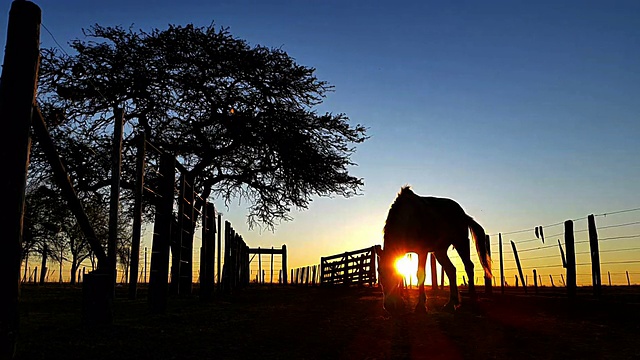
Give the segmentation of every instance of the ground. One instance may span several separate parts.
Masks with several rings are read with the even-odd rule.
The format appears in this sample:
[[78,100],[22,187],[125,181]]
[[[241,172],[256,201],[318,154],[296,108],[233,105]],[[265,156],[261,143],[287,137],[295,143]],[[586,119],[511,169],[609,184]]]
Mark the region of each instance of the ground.
[[[482,294],[476,307],[463,295],[463,305],[454,313],[441,311],[449,293],[446,289],[429,293],[428,313],[410,313],[392,318],[382,309],[382,293],[378,287],[344,288],[253,286],[228,296],[218,297],[209,302],[200,301],[197,296],[170,298],[167,312],[161,315],[150,315],[143,288],[137,300],[126,300],[126,289],[121,289],[113,303],[114,322],[109,326],[88,326],[82,322],[82,292],[81,287],[24,285],[21,297],[21,326],[16,359],[363,359],[640,359],[640,307],[634,294],[607,291],[599,300],[587,295],[580,295],[571,302],[564,295],[500,294],[499,288],[491,298]],[[415,304],[418,290],[408,290],[409,302]]]

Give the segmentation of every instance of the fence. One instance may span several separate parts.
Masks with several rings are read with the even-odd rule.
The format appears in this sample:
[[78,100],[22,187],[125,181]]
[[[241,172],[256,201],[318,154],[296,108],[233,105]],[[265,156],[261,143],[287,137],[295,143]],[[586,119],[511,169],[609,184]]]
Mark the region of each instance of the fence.
[[362,285],[366,284],[373,285],[376,281],[376,246],[321,258],[320,269],[320,281],[321,285]]
[[[275,261],[274,256],[276,255],[280,256],[280,268],[278,271],[277,284],[287,284],[287,248],[284,244],[280,250],[273,247],[269,248],[250,248],[248,254],[253,256],[248,261],[253,264],[254,257],[258,257],[255,280],[256,283],[264,284],[267,283],[266,269],[263,269],[263,255],[270,255],[269,268],[269,279],[268,283],[274,283],[274,269]],[[253,278],[253,271],[251,271],[250,277]]]
[[298,285],[315,286],[320,284],[320,264],[305,266],[294,269],[291,270],[291,285]]
[[[534,226],[528,229],[491,234],[490,243],[493,257],[493,285],[500,287],[500,292],[513,291],[517,286],[521,291],[536,292],[565,292],[570,296],[587,291],[597,295],[616,286],[629,286],[640,283],[640,208],[635,208],[596,214],[546,225]],[[455,265],[461,264],[457,253],[452,249],[450,255]],[[479,283],[482,275],[476,277],[475,282]]]

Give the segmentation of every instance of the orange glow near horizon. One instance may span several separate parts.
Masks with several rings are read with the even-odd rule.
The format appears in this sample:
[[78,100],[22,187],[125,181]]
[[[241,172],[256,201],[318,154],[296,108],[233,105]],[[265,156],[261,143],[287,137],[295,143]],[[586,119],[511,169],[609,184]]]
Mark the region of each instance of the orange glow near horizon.
[[400,258],[396,261],[395,266],[396,270],[402,275],[407,285],[411,284],[416,286],[417,282],[417,275],[418,255],[411,253],[409,253],[404,256]]

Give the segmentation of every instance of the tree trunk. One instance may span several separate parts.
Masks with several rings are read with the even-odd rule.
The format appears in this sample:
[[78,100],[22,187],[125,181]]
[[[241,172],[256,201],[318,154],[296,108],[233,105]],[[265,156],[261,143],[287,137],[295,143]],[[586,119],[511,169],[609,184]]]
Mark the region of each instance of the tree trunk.
[[72,261],[71,265],[70,276],[70,284],[76,284],[76,278],[77,274],[78,266],[75,261]]

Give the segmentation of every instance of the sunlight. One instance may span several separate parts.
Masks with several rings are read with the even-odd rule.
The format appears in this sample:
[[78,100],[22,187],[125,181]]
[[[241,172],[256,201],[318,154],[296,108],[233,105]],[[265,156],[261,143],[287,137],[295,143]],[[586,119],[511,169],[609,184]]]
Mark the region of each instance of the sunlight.
[[407,285],[417,285],[417,274],[418,256],[413,253],[409,253],[404,256],[396,261],[395,266],[397,270],[404,278]]

